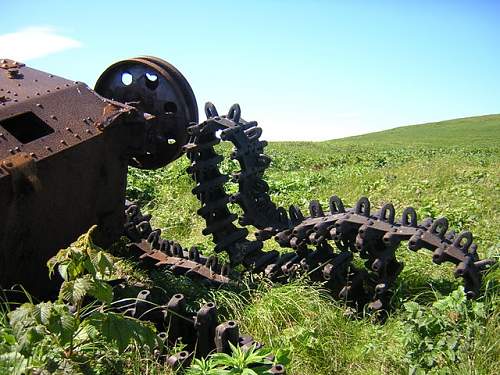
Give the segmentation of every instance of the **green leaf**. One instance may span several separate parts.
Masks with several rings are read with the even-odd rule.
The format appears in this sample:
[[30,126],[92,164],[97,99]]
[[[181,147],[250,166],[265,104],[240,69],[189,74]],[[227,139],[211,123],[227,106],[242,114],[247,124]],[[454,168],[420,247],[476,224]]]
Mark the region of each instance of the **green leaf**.
[[112,302],[113,298],[113,290],[111,286],[107,283],[103,281],[99,280],[93,280],[90,288],[88,291],[89,294],[95,298],[100,301],[108,304]]
[[4,332],[2,332],[1,336],[0,336],[5,343],[9,345],[13,345],[16,343],[16,339],[14,335]]
[[212,355],[211,356],[211,362],[217,365],[225,366],[229,366],[233,364],[233,358],[229,355],[225,353],[216,353]]
[[0,373],[3,374],[20,375],[29,373],[29,368],[28,366],[29,362],[27,358],[18,352],[9,352],[7,353],[0,354]]
[[413,315],[415,315],[420,309],[420,305],[416,302],[410,301],[412,302],[407,302],[403,304],[404,307],[407,312]]
[[475,316],[480,318],[485,319],[486,317],[486,310],[484,304],[485,303],[478,302],[474,302],[472,306],[472,309]]
[[12,328],[13,333],[19,346],[19,351],[23,354],[29,354],[33,346],[44,338],[47,333],[45,327],[36,320],[35,305],[26,302],[15,310],[8,313],[9,323]]
[[37,305],[35,305],[34,314],[36,321],[46,326],[48,325],[52,310],[52,303],[50,302],[44,302],[46,303],[41,303]]
[[275,358],[274,363],[276,364],[280,364],[285,366],[289,364],[291,360],[290,357],[290,349],[278,349],[275,355]]
[[107,275],[111,274],[112,273],[114,268],[112,262],[109,258],[103,251],[99,251],[93,259],[92,259],[94,266],[99,274],[100,277],[103,278]]
[[86,276],[70,281],[66,281],[62,283],[59,294],[60,299],[71,303],[77,305],[84,297],[94,286],[94,283],[87,274]]
[[135,319],[126,317],[120,314],[108,312],[109,313],[95,313],[88,320],[88,324],[93,325],[102,335],[107,341],[116,345],[119,352],[123,352],[129,344],[135,342],[141,345],[146,345],[152,348],[155,346],[157,338],[154,329],[150,325]]
[[34,305],[29,303],[25,303],[13,311],[8,313],[9,321],[10,325],[13,329],[14,335],[18,336],[22,331],[30,326],[36,325],[36,321],[34,317],[34,313],[35,307]]
[[49,319],[48,323],[46,326],[50,332],[58,336],[61,344],[64,345],[70,343],[78,327],[78,323],[76,319],[69,311],[68,307],[66,305],[59,304],[53,305]]
[[63,280],[67,281],[69,280],[68,269],[68,265],[66,264],[61,264],[57,267],[60,275],[63,279]]

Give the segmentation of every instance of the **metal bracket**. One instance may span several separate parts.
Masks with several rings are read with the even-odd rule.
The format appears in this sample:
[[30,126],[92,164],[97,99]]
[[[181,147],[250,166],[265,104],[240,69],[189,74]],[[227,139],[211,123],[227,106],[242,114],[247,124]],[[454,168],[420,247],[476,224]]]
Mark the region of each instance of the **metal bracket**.
[[1,165],[6,171],[10,173],[12,181],[12,188],[15,195],[25,195],[39,190],[41,186],[37,173],[36,164],[34,159],[30,155],[25,152],[20,152],[3,160]]

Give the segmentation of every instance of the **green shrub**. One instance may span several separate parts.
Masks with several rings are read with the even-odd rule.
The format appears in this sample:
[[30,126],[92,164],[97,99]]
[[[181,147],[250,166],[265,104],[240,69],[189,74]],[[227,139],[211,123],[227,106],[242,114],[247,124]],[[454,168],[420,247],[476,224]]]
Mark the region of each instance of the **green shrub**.
[[410,366],[410,372],[415,374],[434,373],[438,374],[451,373],[450,368],[458,363],[467,361],[469,353],[473,350],[475,339],[486,333],[485,324],[488,316],[485,304],[481,302],[467,300],[462,286],[449,295],[436,301],[430,306],[422,306],[415,302],[408,302],[404,304],[405,311],[403,337],[406,350],[406,356]]

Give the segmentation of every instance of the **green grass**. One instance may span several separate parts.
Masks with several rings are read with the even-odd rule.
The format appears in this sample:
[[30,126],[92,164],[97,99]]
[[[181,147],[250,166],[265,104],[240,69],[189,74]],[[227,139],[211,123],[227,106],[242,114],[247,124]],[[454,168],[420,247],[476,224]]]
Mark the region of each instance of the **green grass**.
[[[305,210],[310,199],[319,199],[326,207],[329,196],[336,194],[348,205],[353,205],[360,196],[368,196],[376,209],[386,202],[393,202],[399,214],[405,206],[415,206],[420,219],[426,216],[447,216],[453,229],[473,231],[481,257],[499,257],[500,237],[497,227],[500,217],[497,207],[500,197],[500,114],[405,127],[359,136],[323,142],[271,142],[266,151],[274,160],[266,174],[273,200],[280,205],[298,204]],[[234,296],[221,300],[228,306],[229,314],[237,317],[246,331],[276,349],[285,347],[291,350],[290,374],[368,373],[406,373],[410,365],[405,355],[404,334],[404,303],[412,299],[428,306],[442,295],[447,295],[460,284],[452,275],[452,267],[434,265],[426,253],[412,253],[402,245],[398,256],[405,261],[405,268],[398,282],[393,312],[385,325],[373,324],[369,318],[354,321],[344,316],[341,305],[316,288],[305,285],[283,286],[260,290],[242,302]],[[189,193],[193,183],[183,170],[189,165],[187,159],[181,159],[159,172],[132,172],[132,181],[148,176],[142,193],[150,197],[148,207],[167,237],[176,239],[187,246],[197,245],[204,249],[212,248],[211,240],[200,235],[204,223],[195,213],[199,202]],[[500,356],[498,341],[498,308],[490,299],[497,300],[498,293],[493,291],[487,304],[490,308],[487,334],[474,337],[474,350],[467,362],[456,367],[444,366],[450,372],[494,373]],[[222,165],[225,170],[234,169],[234,164],[228,160]],[[498,271],[493,271],[488,278],[498,283]],[[275,244],[268,242],[266,249],[276,248]],[[221,146],[227,156],[230,148]]]
[[[195,284],[183,281],[181,292],[201,301],[212,299],[217,302],[221,312],[227,318],[236,318],[240,323],[242,332],[250,334],[274,350],[287,350],[291,361],[287,367],[288,374],[404,374],[417,365],[425,369],[423,362],[430,356],[435,359],[434,369],[439,373],[468,374],[495,374],[500,364],[500,329],[498,287],[500,272],[497,265],[484,279],[483,295],[478,302],[458,302],[449,296],[461,283],[453,278],[451,267],[434,265],[427,253],[412,253],[402,245],[397,256],[405,262],[405,267],[397,283],[391,313],[385,324],[375,323],[370,315],[356,319],[350,317],[342,303],[333,300],[321,285],[312,285],[303,279],[287,285],[272,285],[262,280],[257,288],[206,290]],[[400,128],[337,140],[321,142],[271,142],[265,151],[274,160],[265,176],[270,186],[273,200],[280,205],[298,204],[306,211],[309,200],[318,199],[327,207],[328,198],[334,194],[342,198],[346,205],[352,206],[361,195],[369,197],[375,210],[385,202],[392,202],[399,214],[405,206],[415,206],[421,220],[425,216],[447,216],[453,230],[472,230],[481,257],[499,257],[500,237],[497,227],[500,217],[497,207],[500,200],[500,115],[490,115]],[[129,171],[128,198],[138,200],[154,217],[154,224],[163,229],[164,238],[175,239],[186,247],[196,245],[209,253],[213,247],[210,238],[200,235],[205,223],[195,214],[200,204],[191,193],[193,183],[185,171],[190,162],[184,157],[158,171]],[[143,354],[132,352],[125,372],[133,374],[154,374],[163,372],[163,368]],[[178,291],[179,286],[174,279],[156,275],[152,278],[163,287]],[[420,318],[412,320],[408,302],[418,302]],[[224,160],[222,167],[225,172],[238,167],[231,160]],[[4,314],[0,313],[0,330],[7,325]],[[219,147],[227,157],[231,149],[226,144]],[[435,354],[428,346],[448,348]],[[267,241],[265,249],[277,248],[277,244]],[[419,329],[436,325],[437,329],[423,331]],[[227,189],[234,192],[236,185],[228,184]],[[138,361],[148,366],[137,366]]]

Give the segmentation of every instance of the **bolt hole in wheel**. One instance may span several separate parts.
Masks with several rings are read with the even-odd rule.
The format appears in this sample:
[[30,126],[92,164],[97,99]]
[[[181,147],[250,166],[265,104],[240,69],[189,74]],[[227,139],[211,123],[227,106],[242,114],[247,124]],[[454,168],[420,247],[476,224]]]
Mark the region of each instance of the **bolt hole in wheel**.
[[124,72],[123,74],[122,72],[121,80],[124,85],[127,86],[131,85],[131,84],[133,80],[133,76],[128,72]]
[[158,77],[156,74],[150,73],[146,73],[145,76],[145,84],[150,90],[154,90],[158,87],[159,83]]
[[166,113],[176,113],[177,111],[177,107],[176,103],[169,101],[164,104],[164,109]]

